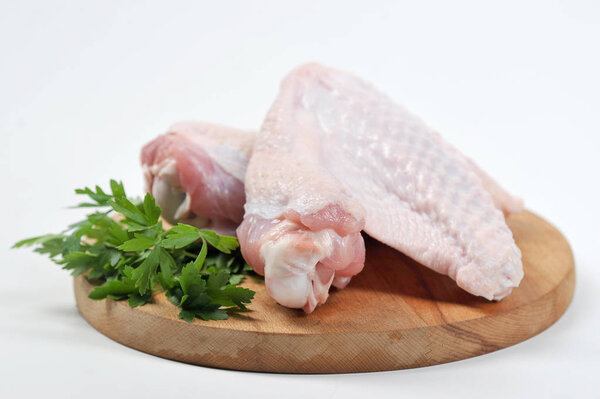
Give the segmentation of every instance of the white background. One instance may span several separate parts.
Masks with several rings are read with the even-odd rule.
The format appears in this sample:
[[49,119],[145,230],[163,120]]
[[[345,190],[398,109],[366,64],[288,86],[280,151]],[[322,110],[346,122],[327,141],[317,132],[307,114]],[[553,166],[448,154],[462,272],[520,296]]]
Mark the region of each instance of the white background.
[[[600,397],[600,254],[600,121],[600,8],[595,1],[498,2],[497,6],[480,2],[281,2],[165,2],[161,4],[127,1],[69,2],[0,1],[0,200],[4,222],[0,234],[0,397],[198,397],[215,393],[215,397],[307,398],[418,397]],[[414,370],[353,375],[303,376],[235,372],[203,368],[164,360],[126,348],[99,334],[76,313],[70,276],[44,258],[25,250],[8,250],[13,241],[29,236],[58,231],[81,215],[65,207],[77,201],[71,190],[85,185],[106,184],[110,178],[122,179],[132,195],[142,191],[138,154],[141,146],[179,119],[198,119],[257,129],[277,90],[279,80],[293,67],[311,59],[358,73],[413,110],[511,190],[524,198],[528,207],[555,223],[572,243],[577,265],[576,295],[567,313],[551,329],[523,343],[495,353],[455,363]]]

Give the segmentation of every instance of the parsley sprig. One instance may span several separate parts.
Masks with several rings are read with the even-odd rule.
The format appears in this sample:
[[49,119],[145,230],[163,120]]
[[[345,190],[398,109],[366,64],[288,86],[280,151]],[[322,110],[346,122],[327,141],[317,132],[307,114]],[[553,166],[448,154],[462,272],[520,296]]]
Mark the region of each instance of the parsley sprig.
[[79,203],[76,208],[96,208],[83,220],[73,224],[60,234],[49,234],[20,241],[13,247],[35,246],[34,252],[48,255],[51,260],[75,276],[85,274],[89,280],[99,283],[89,294],[90,299],[100,300],[107,298],[118,300],[128,300],[130,307],[141,306],[152,300],[152,293],[163,289],[169,300],[181,309],[179,317],[191,323],[196,317],[206,320],[222,320],[228,317],[227,309],[244,311],[254,296],[254,291],[239,286],[245,275],[251,270],[241,256],[237,239],[181,223],[165,230],[160,219],[161,210],[149,192],[142,201],[133,201],[127,198],[122,182],[110,180],[110,194],[97,186],[93,189],[87,187],[75,190],[76,194],[87,196],[90,202]]

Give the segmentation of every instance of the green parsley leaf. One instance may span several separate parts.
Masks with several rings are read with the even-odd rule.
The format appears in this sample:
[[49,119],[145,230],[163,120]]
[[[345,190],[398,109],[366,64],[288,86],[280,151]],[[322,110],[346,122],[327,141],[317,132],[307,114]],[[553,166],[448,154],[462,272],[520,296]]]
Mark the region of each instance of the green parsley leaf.
[[72,271],[71,275],[75,276],[80,275],[86,272],[97,264],[97,260],[95,255],[84,252],[74,251],[76,252],[71,252],[64,256],[62,261],[58,262],[64,264],[63,269],[70,270]]
[[142,295],[152,288],[151,285],[152,277],[156,272],[159,265],[159,259],[160,253],[157,247],[150,252],[140,265],[140,266],[134,269],[132,274],[132,278],[135,282],[135,285],[138,289],[140,294]]
[[[230,284],[226,286],[223,290],[224,293],[233,304],[244,310],[246,309],[245,304],[250,304],[254,298],[255,292],[249,289]],[[225,303],[223,306],[227,306]]]
[[161,208],[156,205],[155,200],[148,192],[144,198],[143,207],[144,211],[148,221],[148,224],[156,224],[161,214]]
[[83,189],[76,189],[74,193],[81,195],[87,195],[95,202],[91,203],[80,203],[75,207],[103,207],[108,205],[106,201],[110,200],[111,196],[107,194],[98,186],[96,186],[96,192],[87,187]]
[[175,270],[177,269],[177,264],[175,260],[172,255],[163,248],[158,247],[159,255],[159,263],[161,272],[161,276],[165,279],[171,279]]
[[142,226],[149,226],[148,220],[143,212],[129,200],[124,197],[118,197],[113,200],[109,200],[108,203],[115,211],[121,213],[125,218],[134,222]]
[[135,238],[129,240],[125,242],[116,248],[121,250],[133,252],[138,251],[142,251],[148,249],[154,245],[157,239],[140,234],[135,234]]
[[206,321],[211,320],[223,320],[228,319],[228,315],[226,311],[222,309],[218,308],[218,305],[213,305],[213,306],[200,309],[195,311],[195,315],[201,318]]
[[123,281],[117,280],[108,280],[101,285],[94,288],[90,293],[88,297],[92,299],[97,300],[105,299],[108,295],[127,295],[136,293],[137,291],[136,287]]
[[202,236],[201,231],[194,227],[186,224],[180,223],[168,230],[166,236],[167,238],[162,240],[160,245],[165,248],[176,249],[180,249],[186,247],[195,242]]
[[230,254],[231,252],[239,247],[239,242],[238,244],[237,238],[229,236],[222,236],[213,231],[205,230],[199,230],[200,236],[207,241],[214,247],[220,251],[226,254]]
[[179,318],[184,320],[189,323],[193,322],[196,316],[194,312],[189,311],[185,310],[182,310],[179,314],[178,316]]
[[116,180],[112,179],[110,181],[110,185],[113,197],[116,198],[126,198],[126,195],[124,187],[122,182],[117,182]]
[[151,292],[144,295],[140,295],[136,292],[133,293],[129,294],[129,296],[128,303],[130,307],[135,307],[144,305],[149,302],[150,302],[152,296]]
[[19,248],[25,246],[42,245],[46,242],[50,240],[57,239],[61,239],[65,236],[53,234],[47,234],[40,236],[34,237],[22,240],[14,244],[11,248]]

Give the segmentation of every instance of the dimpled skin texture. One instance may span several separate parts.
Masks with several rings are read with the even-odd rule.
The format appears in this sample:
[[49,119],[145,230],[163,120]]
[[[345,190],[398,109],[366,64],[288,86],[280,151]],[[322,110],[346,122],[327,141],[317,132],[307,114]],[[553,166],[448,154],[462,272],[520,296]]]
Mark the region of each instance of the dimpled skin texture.
[[[458,152],[418,118],[363,81],[350,74],[316,64],[307,64],[292,71],[285,80],[257,138],[246,176],[246,204],[244,221],[237,232],[247,261],[260,273],[265,272],[267,288],[275,286],[275,300],[287,306],[298,307],[302,295],[291,290],[310,291],[306,284],[292,284],[287,281],[303,273],[307,280],[315,280],[315,264],[298,266],[298,259],[272,256],[267,248],[286,235],[271,234],[272,226],[293,221],[299,230],[313,234],[324,229],[334,230],[340,237],[355,234],[362,224],[369,235],[411,257],[426,266],[455,280],[459,286],[473,294],[498,300],[508,295],[523,277],[521,255],[502,214],[522,210],[521,201],[509,195],[469,159]],[[345,265],[336,265],[346,279],[361,270],[359,254]],[[301,220],[329,209],[336,209],[308,225]],[[318,238],[313,237],[313,246],[324,260],[328,256]],[[323,290],[323,279],[317,279],[314,290]],[[323,303],[327,296],[319,291],[317,304]],[[306,312],[314,309],[309,298],[304,306]],[[287,245],[293,247],[295,240],[286,238]],[[301,257],[303,261],[315,262],[314,258]],[[269,281],[270,274],[280,281]],[[295,299],[288,302],[286,295]]]
[[179,122],[170,127],[167,133],[146,144],[142,150],[141,158],[147,189],[156,199],[163,212],[163,217],[171,223],[181,222],[212,229],[222,234],[233,235],[243,216],[243,206],[245,198],[243,181],[254,141],[255,133],[243,131],[223,126],[200,122]]

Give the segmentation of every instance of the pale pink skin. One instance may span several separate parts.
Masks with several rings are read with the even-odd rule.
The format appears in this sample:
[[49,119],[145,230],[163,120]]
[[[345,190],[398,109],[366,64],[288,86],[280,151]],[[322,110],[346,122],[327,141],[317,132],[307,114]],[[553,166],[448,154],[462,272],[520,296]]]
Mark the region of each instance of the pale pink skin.
[[181,122],[172,126],[167,133],[146,144],[142,150],[141,158],[148,192],[152,193],[163,210],[163,216],[170,223],[182,222],[214,230],[222,234],[233,235],[243,216],[243,206],[245,199],[243,179],[254,139],[254,133],[246,132],[222,126],[198,122]]
[[[509,294],[523,277],[521,255],[502,214],[522,210],[522,202],[511,196],[484,173],[419,119],[361,80],[352,75],[316,64],[308,64],[293,71],[282,83],[280,92],[267,116],[256,141],[246,176],[246,201],[244,221],[237,231],[244,256],[257,272],[264,273],[267,288],[276,301],[283,305],[311,311],[326,300],[329,286],[334,281],[348,282],[350,277],[362,270],[364,244],[359,234],[362,224],[368,234],[413,258],[431,269],[455,279],[460,287],[476,295],[498,300]],[[358,252],[343,240],[361,248]]]

